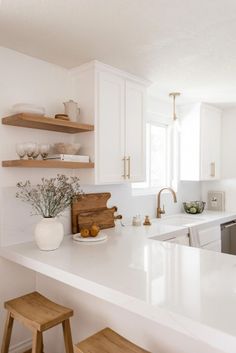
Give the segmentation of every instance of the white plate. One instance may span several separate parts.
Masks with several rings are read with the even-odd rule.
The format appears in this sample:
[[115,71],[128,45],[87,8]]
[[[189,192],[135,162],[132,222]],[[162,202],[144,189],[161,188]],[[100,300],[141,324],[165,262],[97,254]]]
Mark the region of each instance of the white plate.
[[91,237],[83,238],[80,234],[80,233],[73,234],[72,236],[73,240],[80,242],[97,242],[106,240],[108,236],[107,235],[107,234],[103,232],[99,232],[99,234],[95,237]]
[[12,106],[12,112],[17,113],[28,113],[42,115],[44,116],[45,114],[45,108],[43,107],[32,104],[24,103],[19,103]]

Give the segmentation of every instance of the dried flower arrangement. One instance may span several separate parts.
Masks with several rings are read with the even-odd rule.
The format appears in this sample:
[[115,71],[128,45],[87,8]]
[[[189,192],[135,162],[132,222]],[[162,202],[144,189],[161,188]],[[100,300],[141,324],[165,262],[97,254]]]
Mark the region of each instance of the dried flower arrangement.
[[32,207],[34,211],[33,215],[40,215],[45,218],[53,218],[57,216],[62,212],[68,207],[69,207],[73,198],[83,194],[82,190],[81,190],[78,177],[68,177],[62,174],[58,174],[56,178],[52,178],[48,179],[42,178],[41,180],[41,184],[37,184],[34,188],[29,180],[24,183],[22,182],[16,183],[19,190],[16,194],[16,197],[24,202],[29,203]]

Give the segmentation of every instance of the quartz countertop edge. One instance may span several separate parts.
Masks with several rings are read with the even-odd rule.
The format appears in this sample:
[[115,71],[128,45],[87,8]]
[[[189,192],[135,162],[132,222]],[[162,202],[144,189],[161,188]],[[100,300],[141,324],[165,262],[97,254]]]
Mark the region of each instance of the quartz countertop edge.
[[[107,230],[108,240],[97,244],[81,244],[74,242],[70,236],[66,236],[61,246],[58,250],[50,252],[39,251],[34,242],[21,243],[0,248],[0,256],[13,262],[97,297],[159,324],[169,327],[197,340],[201,340],[215,348],[228,353],[236,350],[236,256],[229,255],[153,240],[151,236],[177,235],[187,231],[186,227],[178,227],[155,224],[150,227],[118,227]],[[221,224],[236,218],[236,214],[223,213],[204,215],[204,225]],[[216,313],[220,305],[223,312]],[[216,295],[217,290],[221,291],[220,296]],[[96,274],[93,269],[96,264]]]
[[[30,259],[26,256],[10,250],[10,247],[0,247],[0,256],[6,259],[46,276],[52,278],[72,287],[83,291],[122,308],[147,319],[168,327],[177,331],[196,340],[201,340],[210,345],[225,352],[232,353],[232,348],[236,349],[236,338],[228,334],[183,316],[177,313],[159,307],[153,308],[153,306],[133,297],[86,279],[52,266],[33,259]],[[168,247],[180,247],[180,245],[174,244],[168,244]],[[33,244],[33,242],[28,244]]]

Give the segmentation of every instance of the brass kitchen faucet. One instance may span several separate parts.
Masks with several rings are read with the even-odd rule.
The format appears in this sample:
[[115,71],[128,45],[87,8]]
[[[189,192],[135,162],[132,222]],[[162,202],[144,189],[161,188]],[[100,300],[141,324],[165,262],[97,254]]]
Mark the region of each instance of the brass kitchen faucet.
[[161,208],[160,201],[162,191],[167,190],[171,192],[173,196],[174,201],[176,204],[177,200],[177,197],[175,192],[172,188],[168,187],[164,187],[166,188],[162,188],[159,192],[157,196],[157,218],[161,218],[161,215],[166,213],[165,212],[164,206],[163,204],[163,209]]

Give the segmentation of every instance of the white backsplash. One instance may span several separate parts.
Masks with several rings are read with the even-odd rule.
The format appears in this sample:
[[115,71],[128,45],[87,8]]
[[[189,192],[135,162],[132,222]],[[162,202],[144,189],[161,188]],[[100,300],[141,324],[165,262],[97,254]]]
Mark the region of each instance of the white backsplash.
[[[16,187],[2,187],[1,192],[1,245],[5,246],[16,243],[33,240],[34,228],[40,217],[36,216],[31,216],[31,210],[30,206],[15,198],[16,191]],[[112,196],[108,204],[109,207],[114,206],[118,206],[118,213],[123,215],[123,219],[126,224],[130,223],[133,215],[139,214],[143,217],[148,214],[151,218],[156,217],[156,195],[151,195],[133,196],[131,185],[111,185],[107,186],[82,186],[84,192],[111,192]],[[181,212],[182,208],[182,201],[191,199],[196,200],[200,198],[200,185],[196,182],[183,182],[179,184],[179,190],[177,195],[178,199],[178,203],[174,205],[172,195],[168,193],[162,195],[162,201],[165,205],[166,213],[171,214]],[[64,225],[65,233],[68,234],[71,232],[71,223],[70,210],[68,209],[60,218],[60,219]]]
[[236,210],[236,179],[226,179],[224,180],[215,181],[203,182],[201,184],[202,194],[202,198],[206,200],[207,200],[207,195],[208,191],[224,191],[225,193],[225,210],[229,212],[235,212]]
[[[0,47],[0,69],[1,79],[5,86],[1,93],[0,102],[0,112],[1,116],[9,115],[11,106],[16,103],[23,102],[33,103],[45,106],[48,114],[53,115],[59,112],[63,112],[63,101],[68,100],[72,95],[70,76],[66,70],[50,64],[13,51],[5,48]],[[69,170],[0,168],[0,244],[5,245],[32,240],[34,227],[39,218],[34,216],[30,216],[30,207],[15,198],[16,190],[15,186],[18,181],[30,180],[33,184],[38,182],[41,177],[53,177],[58,173],[65,173],[73,176],[73,172]],[[82,186],[85,192],[111,192],[112,196],[108,206],[117,205],[119,213],[123,215],[125,222],[129,222],[133,215],[137,214],[155,216],[156,212],[156,195],[134,196],[130,185],[111,185],[107,186]],[[70,142],[71,136],[66,134],[43,131],[0,125],[0,139],[1,143],[0,154],[0,160],[16,158],[15,143],[20,142],[33,141],[41,143],[50,142]],[[178,203],[174,205],[171,194],[162,194],[162,200],[165,204],[167,214],[179,212],[181,208],[182,200],[191,198],[197,200],[200,196],[200,188],[199,183],[179,183]],[[149,97],[148,105],[153,119],[158,115],[158,119],[167,123],[170,118],[170,104],[161,102]],[[65,228],[65,233],[70,233],[70,213],[68,209],[61,218]]]
[[[0,98],[0,111],[1,117],[11,114],[10,108],[14,104],[21,102],[31,103],[46,107],[47,113],[53,116],[56,113],[63,112],[63,102],[73,97],[71,87],[71,78],[67,71],[59,67],[5,48],[0,47],[0,71],[2,86]],[[34,185],[42,177],[49,177],[54,176],[58,173],[65,173],[72,176],[72,171],[46,169],[0,168],[0,245],[5,246],[16,243],[33,240],[33,231],[39,217],[30,216],[31,208],[15,198],[17,182],[29,179]],[[130,219],[133,215],[139,213],[143,215],[148,214],[154,218],[156,211],[156,195],[138,196],[132,196],[131,185],[113,185],[111,186],[89,187],[83,186],[85,192],[99,192],[110,191],[112,196],[109,206],[117,205],[119,213],[124,216],[125,221]],[[34,141],[39,143],[70,142],[72,137],[67,134],[29,129],[0,125],[0,159],[3,160],[16,158],[15,145],[18,142]],[[0,296],[0,307],[3,308],[3,301],[35,289],[36,283],[34,273],[0,258],[0,273],[1,277]],[[178,195],[179,204],[174,204],[170,194],[163,195],[161,200],[165,203],[167,215],[181,210],[181,201],[187,199],[198,199],[200,195],[200,183],[194,183],[180,183]],[[170,104],[161,104],[155,100],[150,100],[149,105],[151,112],[158,112],[162,122],[166,122],[166,117],[170,117]],[[16,327],[13,339],[13,344],[18,343],[27,337],[24,328]],[[65,228],[65,233],[70,233],[70,213],[68,209],[61,218]],[[0,322],[0,342],[3,329],[3,322]],[[0,316],[4,311],[0,310]]]

